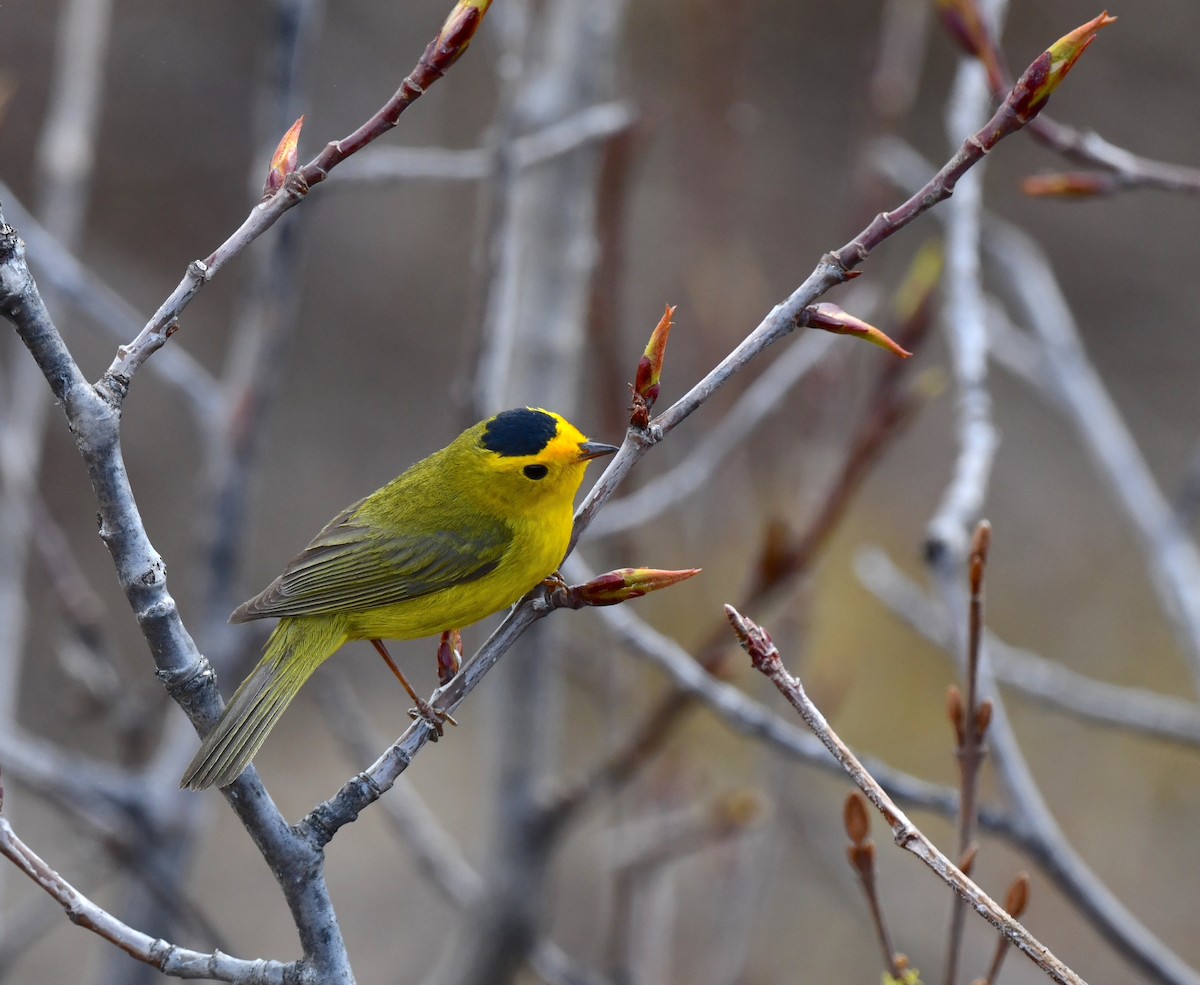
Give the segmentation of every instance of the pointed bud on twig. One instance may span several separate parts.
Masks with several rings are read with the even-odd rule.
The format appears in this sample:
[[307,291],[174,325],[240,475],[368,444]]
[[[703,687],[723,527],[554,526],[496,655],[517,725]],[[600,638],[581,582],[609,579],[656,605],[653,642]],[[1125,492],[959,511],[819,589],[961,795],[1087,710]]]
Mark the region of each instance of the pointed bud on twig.
[[1052,93],[1067,75],[1078,59],[1095,38],[1098,31],[1116,20],[1105,12],[1058,40],[1031,64],[1018,80],[1008,98],[1007,103],[1022,124],[1027,122],[1039,113]]
[[976,715],[976,732],[979,742],[982,743],[993,716],[993,705],[991,699],[983,699],[979,704]]
[[971,593],[978,596],[981,590],[991,542],[991,526],[988,520],[981,520],[977,525],[972,538],[969,562]]
[[1034,197],[1055,197],[1082,198],[1104,196],[1114,193],[1122,188],[1122,179],[1116,173],[1098,172],[1064,172],[1026,177],[1021,184],[1021,189],[1024,194]]
[[749,655],[755,669],[768,674],[774,669],[781,665],[780,655],[769,633],[751,620],[741,615],[733,606],[726,604],[724,608],[739,644]]
[[302,115],[287,131],[281,139],[271,159],[270,166],[263,190],[263,199],[266,199],[282,188],[287,178],[298,166],[298,142],[306,117]]
[[459,630],[455,629],[443,632],[438,648],[437,660],[439,684],[446,685],[458,672],[461,666],[462,648],[462,636]]
[[424,59],[436,73],[443,73],[455,63],[468,48],[491,4],[491,0],[458,0],[437,36],[427,50]]
[[849,314],[836,305],[826,301],[806,307],[797,320],[800,325],[833,333],[856,336],[883,348],[902,358],[908,358],[913,354],[902,348],[884,333],[877,328]]
[[618,604],[669,587],[698,574],[702,569],[691,569],[673,570],[646,568],[621,568],[598,576],[581,585],[572,587],[570,591],[578,606],[604,606]]
[[665,353],[671,330],[676,306],[667,305],[664,314],[651,335],[646,348],[639,361],[633,386],[633,399],[631,425],[636,428],[644,429],[649,423],[649,413],[660,392],[660,381],[665,358]]
[[972,842],[961,855],[958,864],[958,868],[965,874],[969,876],[971,875],[978,853],[979,847],[978,843]]
[[950,684],[947,690],[946,708],[948,717],[954,729],[958,748],[963,748],[965,741],[965,720],[964,703],[961,691],[956,684]]
[[1019,919],[1027,908],[1031,890],[1029,873],[1021,872],[1016,878],[1009,888],[1006,898],[1005,908],[1012,917]]
[[843,819],[845,831],[852,842],[856,845],[861,845],[867,840],[869,833],[869,820],[864,798],[857,792],[852,792],[847,796],[844,806]]
[[[1008,889],[1005,904],[1006,911],[1015,919],[1020,919],[1028,905],[1030,893],[1030,881],[1027,873],[1020,873]],[[984,980],[985,985],[994,985],[997,981],[1006,954],[1010,947],[1009,939],[1002,935],[998,939],[990,967]]]
[[984,27],[981,12],[974,0],[937,0],[937,12],[943,26],[966,54],[978,57],[984,46],[987,33]]
[[981,60],[988,72],[990,83],[994,84],[1003,77],[995,49],[976,0],[938,0],[937,5],[939,17],[945,30],[960,46],[965,53]]

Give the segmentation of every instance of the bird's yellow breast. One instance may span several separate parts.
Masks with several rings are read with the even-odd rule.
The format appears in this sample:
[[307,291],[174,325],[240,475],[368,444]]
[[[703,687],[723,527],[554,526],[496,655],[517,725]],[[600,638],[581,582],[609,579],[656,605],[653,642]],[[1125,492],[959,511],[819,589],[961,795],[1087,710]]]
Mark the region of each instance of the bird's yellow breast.
[[512,540],[496,568],[476,580],[455,585],[437,592],[384,607],[343,614],[349,639],[415,639],[465,627],[512,605],[534,586],[557,570],[566,553],[573,525],[571,502],[567,501],[564,507],[548,508],[545,512],[532,516],[514,515],[506,521],[513,532]]

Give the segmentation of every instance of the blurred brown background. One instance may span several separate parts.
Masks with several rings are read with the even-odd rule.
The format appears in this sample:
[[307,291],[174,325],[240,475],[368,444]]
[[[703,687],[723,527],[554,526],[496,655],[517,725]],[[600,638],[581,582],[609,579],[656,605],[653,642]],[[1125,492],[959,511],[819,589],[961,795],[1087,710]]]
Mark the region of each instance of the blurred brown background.
[[[679,304],[662,399],[678,397],[876,210],[904,197],[861,177],[861,152],[873,122],[865,91],[878,46],[881,3],[672,0],[630,5],[623,29],[617,93],[637,110],[619,240],[623,255],[605,336],[591,338],[578,424],[601,440],[619,440],[627,392],[598,367],[615,366],[628,378],[664,303]],[[462,407],[480,300],[477,268],[481,191],[469,184],[352,185],[335,175],[288,217],[302,250],[297,309],[254,478],[253,513],[236,600],[257,591],[330,515],[451,438],[469,421]],[[251,125],[273,23],[268,5],[212,0],[201,5],[117,0],[81,259],[148,317],[194,259],[216,248],[257,199],[246,178],[267,171]],[[663,982],[717,982],[712,944],[747,885],[756,908],[735,982],[874,981],[880,970],[863,903],[844,860],[839,812],[848,784],[780,759],[699,712],[647,769],[625,809],[635,819],[644,805],[708,804],[727,791],[752,786],[772,805],[763,824],[741,838],[679,862]],[[1100,678],[1190,697],[1187,670],[1157,605],[1129,527],[1068,428],[1022,383],[994,368],[991,379],[1000,444],[987,510],[996,534],[988,587],[989,622],[1004,638]],[[1080,203],[1023,199],[1016,186],[1024,174],[1067,167],[1021,134],[989,158],[987,206],[1026,228],[1048,251],[1097,363],[1167,494],[1178,490],[1196,446],[1195,199],[1147,191]],[[855,580],[852,560],[862,544],[880,543],[917,576],[921,541],[953,462],[953,393],[946,391],[886,453],[815,570],[771,628],[838,730],[856,748],[939,783],[956,781],[943,704],[951,663],[892,618]],[[702,640],[743,587],[769,521],[803,527],[831,475],[880,351],[839,339],[846,354],[800,388],[707,488],[640,533],[587,551],[592,563],[704,567],[704,576],[636,606],[638,613],[690,646]],[[1089,725],[1013,697],[1009,705],[1036,776],[1076,848],[1132,910],[1190,964],[1198,965],[1200,773],[1197,754]],[[1055,115],[1150,157],[1200,162],[1200,5],[1146,0],[1122,10],[1051,104]],[[360,982],[419,980],[454,935],[469,932],[423,883],[375,810],[332,843],[328,876]],[[301,160],[355,127],[393,91],[446,14],[445,1],[328,4],[308,72]],[[202,650],[199,549],[206,483],[200,439],[176,392],[143,371],[125,408],[125,454],[150,536],[168,564],[171,589]],[[186,890],[239,956],[295,957],[298,944],[273,879],[230,814],[212,793],[194,801],[213,817]],[[102,599],[127,684],[151,722],[171,715],[94,529],[92,497],[67,431],[53,411],[40,488]],[[488,680],[465,707],[449,740],[426,750],[407,774],[471,861],[486,867],[496,708]],[[25,2],[0,6],[0,76],[11,89],[0,127],[0,176],[28,206],[37,200],[33,152],[45,112],[58,4]],[[582,769],[607,741],[611,675],[648,696],[663,682],[608,643],[593,612],[563,614],[571,642],[560,663],[568,685],[559,770]],[[102,718],[81,699],[57,663],[56,609],[33,563],[19,722],[71,748],[118,755]],[[467,56],[403,118],[384,144],[476,147],[495,110],[497,42],[487,23]],[[286,817],[296,819],[358,769],[331,737],[309,688],[256,761]],[[556,857],[553,937],[585,964],[596,959],[613,817],[604,811],[571,836]],[[891,847],[877,824],[885,899],[897,947],[937,979],[949,894],[922,866]],[[87,837],[21,785],[9,783],[5,811],[36,850],[100,901],[120,905]],[[1090,982],[1140,981],[1034,869],[1029,927]],[[243,256],[201,293],[173,340],[216,374],[226,361],[251,258]],[[60,918],[5,971],[12,982],[99,979],[103,946]],[[948,156],[942,113],[957,54],[932,24],[916,102],[898,131],[933,161]],[[1014,0],[1003,47],[1017,67],[1099,9],[1083,0]],[[338,656],[383,736],[400,733],[405,705],[367,646]],[[773,350],[638,466],[637,483],[679,461],[777,352]],[[861,278],[887,292],[937,222],[928,216],[878,250]],[[109,365],[115,341],[65,308],[59,322],[89,379]],[[975,875],[996,895],[1026,860],[988,838]],[[6,923],[49,904],[12,871],[1,873]],[[981,974],[992,934],[969,917],[967,970]],[[432,687],[432,644],[402,646],[418,677]],[[931,334],[913,370],[945,364],[944,343]],[[1042,981],[1033,965],[1012,955],[1004,982]],[[790,715],[746,668],[737,683]],[[950,844],[947,821],[916,815],[929,834]],[[212,947],[188,929],[179,943]]]

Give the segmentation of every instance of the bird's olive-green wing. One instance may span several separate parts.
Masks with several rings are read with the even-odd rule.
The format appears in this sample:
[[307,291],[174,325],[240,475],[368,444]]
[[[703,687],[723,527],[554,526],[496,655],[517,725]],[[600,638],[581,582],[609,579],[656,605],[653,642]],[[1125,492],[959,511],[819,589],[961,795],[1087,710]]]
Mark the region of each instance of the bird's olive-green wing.
[[498,521],[473,524],[469,535],[446,530],[403,533],[388,532],[361,517],[352,508],[333,520],[285,569],[267,589],[235,610],[229,621],[242,622],[258,618],[309,615],[341,611],[360,611],[387,606],[480,579],[498,566],[512,538],[508,525]]

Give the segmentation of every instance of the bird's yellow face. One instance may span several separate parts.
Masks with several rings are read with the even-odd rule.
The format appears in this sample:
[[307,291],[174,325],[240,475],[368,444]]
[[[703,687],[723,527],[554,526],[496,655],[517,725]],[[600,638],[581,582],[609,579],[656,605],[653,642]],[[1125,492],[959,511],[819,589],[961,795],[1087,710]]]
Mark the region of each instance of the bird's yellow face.
[[503,412],[471,429],[463,438],[470,441],[486,476],[485,488],[480,490],[484,497],[503,506],[509,515],[516,512],[532,515],[555,509],[570,509],[590,460],[617,451],[614,446],[591,441],[560,415],[537,408],[520,408]]

